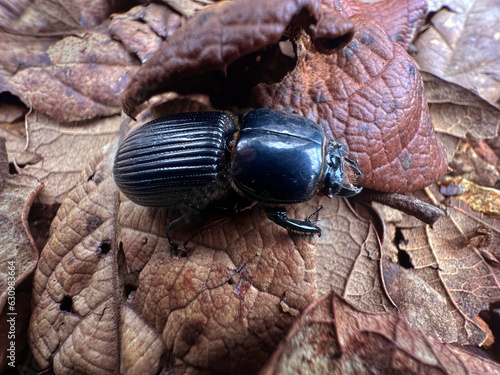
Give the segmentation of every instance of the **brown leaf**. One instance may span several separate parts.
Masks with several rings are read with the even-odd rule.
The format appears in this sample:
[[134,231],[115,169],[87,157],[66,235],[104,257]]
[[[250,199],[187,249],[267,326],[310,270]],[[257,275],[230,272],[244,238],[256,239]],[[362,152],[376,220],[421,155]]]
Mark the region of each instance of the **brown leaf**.
[[[380,259],[381,255],[379,238],[371,222],[362,219],[344,199],[335,199],[328,203],[327,210],[321,213],[320,222],[323,232],[315,247],[317,268],[318,289],[319,295],[327,294],[332,290],[358,307],[373,311],[385,311],[392,308],[391,302],[387,298],[381,284],[380,273]],[[325,204],[325,200],[321,200],[321,204]]]
[[170,7],[178,12],[187,18],[191,17],[197,12],[212,4],[217,1],[207,0],[162,0],[162,2],[166,4]]
[[83,183],[73,190],[61,207],[51,229],[52,235],[42,254],[35,277],[33,294],[35,308],[32,315],[30,327],[30,345],[37,360],[44,368],[51,362],[56,373],[74,372],[97,373],[115,373],[117,368],[138,373],[155,373],[164,347],[160,337],[139,317],[124,304],[121,280],[117,279],[117,250],[113,241],[114,183],[110,174],[110,161],[115,153],[109,150],[101,155],[83,174]]
[[[225,72],[228,66],[241,57],[278,42],[293,17],[304,11],[318,23],[310,30],[318,44],[327,45],[326,41],[340,40],[339,44],[349,40],[352,32],[352,24],[335,10],[322,9],[320,3],[314,0],[288,1],[263,1],[257,5],[241,0],[218,3],[199,12],[191,19],[141,67],[130,83],[123,95],[123,107],[125,112],[131,116],[136,114],[136,107],[154,94],[160,92],[173,83],[195,74],[218,70]],[[307,21],[307,27],[313,21]]]
[[[30,332],[30,341],[34,355],[43,367],[53,365],[56,372],[67,371],[75,361],[87,372],[109,369],[113,366],[128,366],[138,357],[134,342],[127,344],[122,336],[125,329],[136,330],[135,325],[150,336],[148,346],[160,334],[165,347],[152,356],[150,368],[154,372],[161,365],[160,356],[166,352],[174,360],[164,368],[229,372],[255,373],[274,349],[292,321],[316,296],[318,282],[325,292],[331,284],[332,267],[344,267],[343,275],[338,275],[339,289],[357,304],[374,309],[391,308],[380,289],[377,274],[379,249],[375,234],[369,223],[362,221],[342,199],[321,201],[327,214],[320,217],[324,234],[317,242],[322,275],[318,281],[314,238],[293,234],[269,222],[262,209],[255,207],[233,217],[227,216],[194,231],[195,222],[173,231],[173,239],[184,244],[186,255],[182,257],[171,255],[165,235],[166,224],[174,217],[168,210],[140,207],[120,195],[120,204],[112,199],[116,188],[111,176],[111,168],[114,152],[108,151],[109,155],[95,168],[87,170],[82,178],[84,182],[68,195],[52,225],[50,239],[43,252],[34,282],[34,309]],[[319,203],[314,200],[305,204],[294,206],[289,211],[290,217],[301,218],[316,210]],[[102,355],[102,363],[90,360],[90,353],[82,347],[98,338],[102,344],[92,346]],[[127,305],[137,317],[129,328],[118,316],[118,305],[121,312]],[[346,222],[360,233],[352,233],[349,239],[345,230]],[[338,255],[338,262],[325,263],[329,253]],[[84,353],[75,359],[75,352]]]
[[[96,32],[88,32],[83,37],[69,36],[51,45],[47,50],[45,56],[44,66],[37,66],[29,65],[12,72],[3,85],[3,89],[12,93],[19,97],[27,106],[32,107],[61,121],[77,121],[89,119],[99,116],[115,114],[119,113],[120,94],[128,82],[129,77],[134,71],[134,61],[119,42],[113,41],[109,35]],[[14,49],[11,53],[16,54],[18,50]]]
[[55,33],[62,33],[66,31],[72,31],[76,29],[83,29],[95,27],[104,21],[113,9],[117,2],[106,0],[90,0],[52,1],[48,2],[36,0],[34,1],[13,1],[2,0],[0,3],[0,21],[1,29],[8,32],[25,35],[35,35]]
[[393,314],[364,312],[356,309],[332,292],[310,305],[293,325],[285,339],[259,374],[304,374],[308,373],[349,374],[369,373],[378,374],[430,374],[467,373],[500,374],[500,368],[497,364],[449,345],[438,342],[434,337],[425,335],[411,328],[399,317]]
[[418,51],[415,58],[421,70],[431,73],[444,80],[461,86],[477,94],[491,104],[498,107],[500,103],[500,87],[499,80],[500,74],[498,62],[500,58],[500,37],[498,33],[498,21],[500,17],[500,10],[494,0],[488,0],[479,2],[455,1],[451,0],[446,2],[444,7],[437,12],[431,19],[429,28],[416,39],[415,44]]
[[452,135],[459,138],[464,138],[469,135],[476,139],[490,139],[497,136],[500,123],[500,110],[489,104],[470,91],[459,86],[442,80],[428,73],[423,72],[422,75],[424,81],[426,96],[429,106],[431,117],[436,131]]
[[156,4],[150,4],[143,6],[138,6],[123,14],[117,14],[112,17],[109,28],[109,32],[111,36],[121,41],[130,53],[136,54],[143,64],[157,50],[163,40],[169,40],[173,33],[181,24],[181,17],[166,7]]
[[26,153],[21,155],[17,159],[18,163],[25,165],[24,171],[33,175],[45,183],[45,188],[39,196],[42,203],[46,204],[61,203],[65,198],[67,194],[80,180],[81,171],[102,149],[107,147],[118,131],[120,118],[116,116],[74,124],[63,124],[56,122],[49,117],[35,112],[28,117],[29,131],[29,145]]
[[[450,342],[456,341],[461,344],[481,345],[485,340],[489,340],[489,332],[478,321],[478,313],[500,298],[500,285],[498,285],[498,254],[497,250],[500,239],[497,220],[474,212],[467,205],[453,197],[445,199],[432,188],[434,198],[447,206],[448,215],[437,221],[432,228],[402,216],[398,219],[384,213],[387,223],[392,222],[395,226],[390,232],[390,241],[384,241],[384,258],[391,262],[384,263],[383,275],[389,296],[413,328],[421,329],[429,333],[433,332],[438,333],[440,339]],[[428,306],[424,313],[419,311],[422,306]],[[405,268],[397,267],[390,263],[398,263]],[[448,324],[448,330],[443,326]]]
[[[372,18],[361,15],[350,17],[356,27],[356,33],[352,42],[339,52],[326,56],[315,52],[308,37],[303,37],[296,68],[279,83],[271,85],[258,85],[255,91],[255,101],[266,107],[282,109],[294,108],[301,114],[324,126],[328,135],[340,141],[347,148],[350,159],[355,160],[362,173],[361,183],[364,187],[386,192],[410,191],[420,189],[439,179],[446,172],[447,164],[444,149],[435,137],[424,95],[420,76],[411,59],[400,46],[389,41],[380,25]],[[296,96],[297,92],[308,94]]]
[[10,298],[15,288],[34,271],[38,258],[38,252],[29,231],[27,220],[30,207],[35,197],[44,186],[38,180],[26,174],[18,174],[10,175],[4,137],[0,139],[0,202],[2,202],[0,217],[1,248],[0,265],[0,311],[7,309],[11,311],[16,311],[15,306],[11,304],[14,299]]
[[466,179],[474,182],[485,187],[500,187],[500,172],[498,169],[498,158],[485,141],[479,141],[468,140],[461,141],[455,151],[453,159],[449,165],[453,175],[458,175]]
[[423,0],[391,0],[375,2],[365,2],[357,0],[351,0],[342,2],[343,9],[351,16],[355,14],[366,14],[371,16],[378,20],[383,27],[390,40],[399,44],[406,50],[408,50],[416,32],[424,24],[427,7],[427,1]]

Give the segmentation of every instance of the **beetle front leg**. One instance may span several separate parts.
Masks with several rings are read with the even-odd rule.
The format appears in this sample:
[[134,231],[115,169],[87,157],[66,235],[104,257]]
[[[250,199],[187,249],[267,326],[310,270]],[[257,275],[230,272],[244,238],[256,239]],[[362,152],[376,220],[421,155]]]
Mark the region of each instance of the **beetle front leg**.
[[172,221],[168,225],[166,231],[166,237],[170,246],[172,252],[177,252],[179,245],[172,240],[170,236],[170,231],[181,225],[189,222],[191,218],[198,215],[201,212],[192,206],[188,211],[186,211],[183,215]]
[[286,209],[283,207],[265,207],[266,214],[269,219],[282,227],[291,231],[304,234],[317,234],[321,237],[321,228],[316,225],[315,226],[315,222],[311,221],[311,217],[318,213],[318,212],[322,210],[322,207],[307,218],[303,221],[291,219],[287,217]]

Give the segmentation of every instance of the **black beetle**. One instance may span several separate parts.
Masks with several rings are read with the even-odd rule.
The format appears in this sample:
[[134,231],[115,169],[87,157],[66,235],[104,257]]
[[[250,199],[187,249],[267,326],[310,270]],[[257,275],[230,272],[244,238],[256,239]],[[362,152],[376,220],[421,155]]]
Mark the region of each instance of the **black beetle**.
[[[233,116],[224,112],[200,112],[175,114],[146,123],[130,134],[120,146],[116,155],[113,170],[114,178],[119,189],[134,202],[143,206],[177,206],[184,203],[199,208],[215,200],[221,199],[232,189],[249,199],[256,201],[265,206],[268,218],[279,225],[292,231],[307,234],[321,234],[321,229],[310,219],[316,212],[302,221],[287,218],[285,206],[310,200],[316,193],[330,197],[337,196],[353,196],[362,190],[353,184],[360,173],[354,162],[345,157],[342,147],[336,140],[326,138],[324,131],[319,125],[305,118],[280,111],[267,109],[255,109],[246,114],[239,129],[236,128]],[[167,229],[167,237],[172,247],[178,247],[170,240],[169,233],[172,228],[188,220],[185,215],[170,223]]]

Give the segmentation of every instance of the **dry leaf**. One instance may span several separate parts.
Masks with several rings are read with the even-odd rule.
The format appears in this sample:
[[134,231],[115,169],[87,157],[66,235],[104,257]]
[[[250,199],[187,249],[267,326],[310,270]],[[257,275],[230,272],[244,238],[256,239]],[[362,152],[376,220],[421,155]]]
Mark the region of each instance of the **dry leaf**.
[[[0,340],[0,369],[6,369],[8,363],[15,364],[16,355],[20,355],[25,345],[26,333],[30,310],[29,305],[30,295],[22,292],[17,287],[33,273],[38,259],[38,251],[31,236],[28,226],[28,213],[35,197],[43,187],[40,182],[26,174],[9,174],[9,168],[5,143],[5,138],[0,138],[0,279],[0,330],[3,334]],[[12,341],[16,342],[12,351]]]
[[332,292],[310,305],[292,326],[287,336],[260,373],[260,375],[281,374],[357,374],[365,373],[378,374],[447,374],[451,373],[500,374],[500,366],[490,361],[449,345],[441,343],[431,336],[427,336],[409,327],[404,320],[393,314],[364,312],[356,309]]
[[258,6],[242,0],[238,1],[217,3],[191,18],[173,37],[168,43],[164,43],[160,48],[140,69],[134,76],[123,95],[123,106],[125,113],[131,116],[136,115],[136,107],[156,93],[163,91],[182,79],[202,73],[219,70],[225,72],[230,64],[243,56],[262,49],[279,41],[290,21],[302,11],[317,23],[314,28],[308,28],[312,21],[306,18],[304,26],[314,35],[315,42],[320,45],[334,44],[339,47],[349,41],[352,36],[352,23],[333,8],[321,8],[321,4],[316,0],[292,1],[261,1]]
[[342,5],[348,15],[361,14],[366,14],[378,20],[384,29],[390,40],[399,44],[407,51],[416,34],[424,22],[428,3],[424,0],[397,0],[375,1],[374,2],[358,0],[342,1]]
[[87,0],[55,1],[46,2],[42,0],[26,1],[13,1],[2,0],[0,3],[0,28],[4,31],[15,34],[30,35],[51,34],[90,28],[97,26],[105,20],[117,4],[117,1],[101,0]]
[[118,131],[120,117],[116,116],[74,124],[60,124],[49,117],[36,112],[28,116],[29,132],[29,145],[26,153],[21,154],[16,160],[24,166],[24,171],[45,182],[45,188],[39,196],[42,203],[50,205],[54,203],[61,203],[69,192],[80,180],[81,172],[93,157],[107,147]]
[[[346,146],[350,158],[355,160],[362,173],[360,182],[363,187],[386,192],[410,191],[423,188],[439,178],[445,173],[447,165],[444,149],[435,137],[424,96],[420,75],[406,52],[398,45],[389,41],[380,25],[373,19],[366,16],[358,15],[351,17],[356,27],[356,33],[352,42],[339,52],[325,56],[314,51],[307,36],[302,40],[296,68],[279,83],[271,85],[259,85],[255,91],[255,101],[267,107],[283,109],[294,108],[303,115],[324,126],[328,135],[332,136]],[[297,92],[308,94],[298,96]]]
[[[438,335],[441,340],[449,342],[458,342],[463,345],[480,345],[491,338],[489,330],[483,326],[478,316],[480,311],[487,309],[489,305],[500,298],[500,287],[498,283],[498,261],[492,259],[498,259],[497,249],[500,239],[500,234],[497,221],[490,217],[476,213],[461,201],[454,197],[446,199],[432,189],[434,199],[447,205],[447,215],[436,222],[432,228],[405,216],[394,216],[388,208],[383,208],[386,223],[390,223],[390,241],[384,241],[384,257],[388,262],[384,263],[383,272],[384,281],[391,300],[413,328]],[[430,304],[423,315],[417,312],[422,305]],[[405,268],[395,268],[394,263],[401,265]],[[404,291],[413,290],[410,295]],[[414,286],[408,289],[404,286]]]
[[500,58],[500,34],[498,30],[498,23],[500,19],[500,9],[495,0],[473,1],[451,0],[442,3],[443,7],[431,18],[429,28],[421,34],[414,43],[418,52],[415,57],[420,69],[430,73],[446,81],[457,84],[478,95],[491,104],[500,107],[500,66],[498,62]]
[[169,40],[173,33],[181,24],[181,17],[166,7],[156,4],[150,4],[143,6],[138,6],[123,14],[117,14],[112,17],[109,28],[109,32],[111,36],[121,41],[128,51],[138,56],[142,63],[148,60],[151,55],[157,50],[163,40]]
[[0,310],[9,309],[10,304],[6,304],[9,291],[16,287],[34,271],[38,257],[38,253],[28,229],[27,219],[30,207],[35,197],[43,187],[40,182],[26,174],[18,174],[10,175],[4,137],[0,139],[0,200],[1,204],[0,227],[1,238],[0,275]]
[[422,75],[424,83],[431,116],[436,131],[452,135],[459,138],[464,138],[469,135],[476,139],[490,139],[497,136],[500,123],[500,110],[489,104],[470,91],[459,86],[442,80],[430,74],[423,72]]

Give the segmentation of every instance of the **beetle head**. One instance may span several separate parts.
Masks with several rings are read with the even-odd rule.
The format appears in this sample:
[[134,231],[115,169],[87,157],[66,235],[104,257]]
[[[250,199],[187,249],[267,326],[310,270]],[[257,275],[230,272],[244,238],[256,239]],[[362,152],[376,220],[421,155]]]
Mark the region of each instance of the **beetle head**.
[[335,195],[346,197],[349,197],[357,194],[363,189],[356,186],[357,180],[361,173],[355,163],[355,162],[345,157],[342,147],[337,141],[330,140],[327,146],[325,161],[325,170],[323,180],[319,190],[320,194],[327,196],[331,198]]

